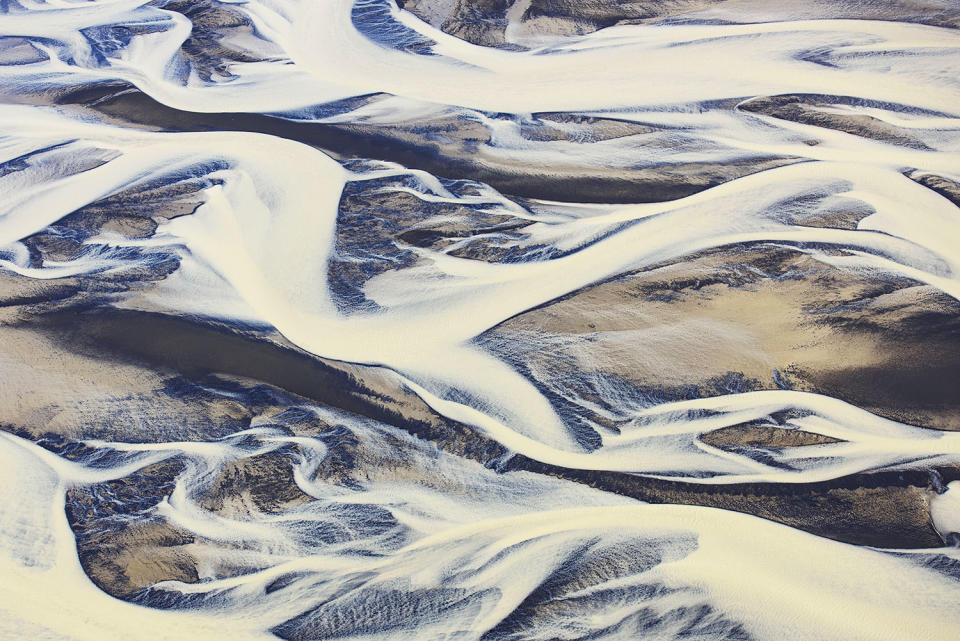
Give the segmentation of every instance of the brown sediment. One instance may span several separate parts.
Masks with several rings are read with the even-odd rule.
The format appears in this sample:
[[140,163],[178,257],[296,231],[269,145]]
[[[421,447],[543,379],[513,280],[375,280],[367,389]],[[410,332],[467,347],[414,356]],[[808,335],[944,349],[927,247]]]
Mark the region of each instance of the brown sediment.
[[480,208],[471,208],[455,203],[431,202],[405,192],[359,188],[348,184],[341,199],[337,224],[336,250],[328,263],[328,277],[332,289],[337,293],[342,283],[354,288],[354,295],[359,297],[362,283],[382,272],[410,267],[423,260],[411,248],[428,248],[438,251],[460,242],[461,248],[451,250],[456,254],[493,243],[505,244],[523,237],[523,229],[533,221],[505,214],[488,212]]
[[[316,359],[261,333],[138,312],[107,310],[69,310],[31,319],[33,329],[8,326],[4,348],[40,367],[44,386],[22,379],[23,388],[11,389],[21,405],[53,413],[42,419],[36,412],[20,422],[44,433],[59,432],[71,438],[94,436],[123,440],[204,440],[225,435],[247,426],[254,410],[235,400],[178,399],[164,392],[164,383],[177,374],[195,378],[224,374],[274,385],[301,396],[396,426],[455,454],[490,463],[504,451],[468,428],[439,417],[383,370]],[[817,380],[791,364],[812,362],[816,373],[855,363],[865,366],[883,343],[908,349],[923,341],[951,341],[954,312],[937,292],[907,280],[867,281],[826,266],[799,252],[759,245],[714,250],[588,288],[516,318],[505,325],[524,325],[541,332],[606,334],[670,323],[680,318],[702,316],[714,323],[739,318],[760,338],[753,341],[765,369],[755,372],[764,386],[774,388],[764,353],[790,356],[783,375],[800,388]],[[688,483],[670,483],[628,475],[570,470],[516,458],[509,468],[553,475],[648,501],[704,505],[746,512],[846,542],[903,547],[938,545],[929,524],[922,478],[858,475],[832,485],[744,485],[719,489]],[[104,583],[113,572],[123,577],[112,593],[129,594],[149,578],[190,579],[188,549],[146,543],[143,549],[153,555],[157,546],[171,549],[155,553],[159,562],[136,565],[121,550],[89,571]],[[284,469],[280,455],[268,464],[245,464],[223,478],[227,508],[268,510],[266,469]],[[705,436],[703,441],[720,446],[794,447],[826,442],[821,437],[764,426],[740,427]],[[353,465],[346,460],[326,472],[332,482],[370,474],[416,480],[423,472],[382,461],[360,448]],[[706,351],[673,374],[680,383],[710,374],[711,361],[721,373],[729,362],[717,356],[728,346],[714,339]],[[656,367],[644,379],[630,366],[620,373],[643,384],[668,378]],[[45,387],[52,394],[45,402],[26,390]],[[614,350],[614,363],[632,363],[627,352]],[[330,427],[309,425],[296,428],[307,435]],[[291,489],[290,505],[307,499]],[[104,414],[118,419],[108,425],[98,424]],[[910,334],[919,327],[927,328],[921,340]],[[177,434],[156,427],[174,422]],[[59,386],[49,387],[52,373],[61,378]],[[262,416],[282,409],[255,408]],[[602,339],[592,346],[602,355],[605,347]],[[97,395],[112,404],[97,405]],[[139,544],[123,543],[123,551]]]
[[620,2],[609,0],[590,0],[585,2],[578,0],[531,0],[522,16],[528,31],[535,34],[581,35],[621,23],[634,23],[654,21],[689,13],[709,7],[724,0],[659,0],[655,1],[639,0]]
[[784,20],[833,19],[884,20],[916,23],[948,28],[960,28],[960,10],[948,0],[874,0],[869,2],[828,0],[807,0],[801,3],[785,3],[778,0],[725,0],[713,8],[690,14],[690,19],[731,22],[763,22]]
[[411,12],[424,21],[445,32],[472,43],[487,46],[513,48],[505,42],[504,34],[507,23],[507,11],[511,3],[510,0],[400,0],[397,4],[401,8]]
[[[52,103],[102,116],[114,124],[157,131],[236,131],[264,133],[308,144],[337,159],[368,158],[396,162],[412,169],[422,169],[440,177],[482,181],[508,195],[571,202],[634,203],[674,200],[758,171],[796,162],[796,158],[763,157],[735,162],[707,162],[666,164],[642,168],[610,168],[573,162],[560,166],[535,166],[503,157],[484,145],[490,134],[481,124],[454,116],[440,116],[423,122],[382,125],[360,124],[325,124],[291,120],[263,114],[237,113],[197,113],[178,110],[161,104],[123,82],[108,82],[70,90],[60,90],[48,96],[35,94],[18,96],[14,100],[44,104]],[[663,143],[644,139],[645,133],[627,133],[633,126],[614,119],[580,119],[587,140],[601,140],[630,135],[638,136],[637,145]],[[558,136],[557,129],[545,124],[532,130],[528,125],[526,135]]]
[[[649,502],[715,507],[753,515],[845,543],[902,549],[937,547],[943,544],[929,518],[929,490],[921,478],[905,478],[892,475],[859,475],[828,483],[799,485],[767,484],[712,486],[666,482],[620,474],[558,469],[518,457],[513,469],[549,475]],[[217,576],[229,576],[257,569],[231,563],[230,546],[203,541],[166,523],[153,521],[127,527],[121,530],[104,530],[86,539],[78,530],[78,548],[84,569],[100,588],[119,598],[132,598],[143,589],[163,580],[198,581],[197,567],[202,563]],[[376,475],[405,480],[401,469],[389,474],[377,469]],[[409,470],[408,479],[418,481],[417,471]],[[76,520],[72,525],[82,527]]]
[[[150,345],[142,348],[127,344],[123,347],[156,363],[162,357],[169,364],[177,364],[180,370],[197,375],[211,371],[244,371],[246,376],[273,383],[294,392],[366,415],[378,415],[419,437],[439,442],[444,449],[458,455],[470,454],[464,450],[465,442],[472,441],[476,447],[484,439],[468,428],[458,436],[457,426],[436,417],[430,420],[426,409],[405,394],[391,400],[390,395],[399,391],[381,386],[370,380],[364,380],[367,389],[377,388],[376,396],[364,398],[365,392],[351,389],[350,381],[326,370],[329,365],[311,366],[294,353],[283,351],[271,354],[276,348],[272,346],[258,346],[249,340],[216,335],[215,330],[198,328],[192,336],[185,321],[155,318],[145,314],[126,314],[112,321],[100,314],[93,327],[99,341],[109,341],[108,335],[129,337],[118,341],[110,341],[112,346],[138,341]],[[763,512],[756,512],[745,497],[735,503],[737,509],[774,519],[772,498]],[[549,466],[555,473],[574,480],[580,480],[573,471],[565,471]],[[638,486],[644,486],[650,479],[622,475]],[[683,495],[691,497],[699,494],[695,485],[689,484]],[[796,521],[796,526],[809,530],[814,524]],[[912,490],[897,500],[905,500],[907,495],[914,496]],[[242,341],[249,344],[240,354]],[[80,325],[74,318],[72,325]],[[344,368],[344,363],[334,366]],[[817,525],[824,530],[827,525]],[[126,331],[117,331],[124,326]]]
[[[248,385],[278,384],[288,391],[393,424],[456,455],[475,456],[484,438],[470,430],[439,418],[380,370],[318,360],[224,327],[203,327],[186,321],[142,313],[104,311],[87,314],[62,314],[44,327],[58,334],[58,344],[70,346],[74,354],[64,367],[80,381],[89,375],[110,386],[128,385],[136,367],[117,360],[122,353],[128,361],[146,363],[162,372],[172,368],[194,377],[216,372],[247,376]],[[626,474],[565,469],[514,456],[502,471],[545,474],[650,502],[711,506],[747,513],[848,543],[908,548],[938,546],[941,540],[930,524],[927,500],[929,479],[924,473],[860,474],[822,484],[744,484],[717,486],[665,481]],[[142,589],[162,580],[197,581],[199,564],[220,576],[251,570],[232,558],[222,544],[202,541],[170,525],[149,519],[116,526],[115,508],[135,516],[167,494],[181,467],[171,460],[105,485],[92,494],[78,488],[68,495],[68,510],[85,570],[101,588],[120,598],[134,598]],[[296,487],[291,474],[293,460],[288,453],[280,451],[228,463],[199,498],[203,506],[230,516],[287,510],[311,500]],[[340,483],[353,479],[415,482],[457,493],[455,479],[446,478],[440,469],[426,469],[404,453],[414,444],[385,434],[373,449],[344,434],[334,437],[337,447],[322,474],[325,482]],[[705,434],[702,440],[718,446],[800,447],[829,442],[822,436],[752,424]],[[280,414],[284,406],[248,408],[240,401],[225,401],[239,418]],[[290,426],[296,434],[318,435],[331,431],[331,425],[311,420]],[[78,367],[78,353],[94,349],[100,353],[99,371]],[[116,433],[125,440],[172,439],[172,435],[147,432]],[[956,469],[940,470],[945,481],[960,476]],[[194,441],[216,436],[212,433],[185,435]],[[152,428],[158,421],[145,415],[142,426]],[[32,354],[43,353],[34,345],[23,345]],[[203,404],[191,397],[190,407]],[[163,403],[158,392],[152,402]],[[80,388],[71,394],[87,394]]]
[[[175,458],[145,467],[128,476],[97,484],[72,488],[66,493],[66,513],[77,542],[78,555],[84,570],[99,587],[111,595],[126,599],[136,598],[143,590],[161,581],[197,582],[202,574],[223,577],[246,573],[260,568],[257,554],[236,556],[245,547],[243,543],[208,540],[163,519],[155,507],[172,492],[176,480],[185,470],[182,462]],[[275,514],[314,500],[300,492],[293,478],[290,458],[279,452],[269,452],[225,463],[211,484],[192,489],[200,506],[225,518],[248,519],[263,512]]]
[[618,24],[651,23],[678,18],[696,22],[751,23],[764,21],[822,19],[894,20],[950,28],[960,27],[960,11],[945,3],[920,0],[884,0],[877,2],[838,2],[834,0],[817,0],[801,3],[784,3],[773,0],[665,0],[655,1],[633,0],[625,2],[609,0],[399,0],[398,5],[445,32],[477,45],[520,50],[527,47],[506,41],[506,27],[512,22],[517,35],[529,46],[547,44],[566,38],[583,35]]
[[955,205],[960,206],[960,184],[956,181],[935,174],[914,172],[909,175],[910,178],[936,192],[946,198]]
[[[241,404],[224,399],[209,400],[166,429],[157,429],[167,412],[188,410],[194,403],[163,392],[177,375],[197,380],[216,373],[266,383],[313,401],[399,427],[425,440],[436,442],[449,453],[487,462],[503,454],[503,446],[482,437],[468,427],[440,417],[413,393],[405,389],[390,372],[379,368],[333,361],[304,353],[274,336],[152,313],[104,309],[81,310],[71,309],[50,313],[30,321],[40,334],[21,328],[34,344],[21,342],[21,355],[32,354],[41,362],[45,359],[66,379],[71,371],[89,371],[88,385],[107,397],[105,401],[119,410],[144,412],[142,421],[93,421],[87,424],[70,423],[69,436],[147,442],[184,439],[207,440],[238,431],[253,414]],[[115,390],[133,390],[125,383],[135,371],[147,384],[136,393],[118,394]],[[33,408],[59,412],[65,408],[57,405],[55,391],[48,403]],[[151,395],[157,395],[152,411],[136,407]],[[70,416],[76,416],[75,400],[69,400]],[[31,397],[25,390],[10,390],[23,398]],[[82,414],[96,417],[94,406]],[[210,413],[221,413],[221,419],[211,421]],[[38,425],[27,428],[42,434]],[[103,378],[94,372],[104,370]],[[206,418],[207,434],[202,430]]]
[[[80,280],[74,277],[40,280],[6,271],[0,271],[0,307],[11,308],[60,300],[71,297],[80,290]],[[4,324],[4,319],[0,318],[0,325]]]
[[[796,162],[796,158],[759,157],[741,161],[664,163],[638,168],[606,167],[577,162],[575,155],[568,155],[563,162],[553,161],[531,167],[529,162],[507,158],[495,148],[485,145],[490,133],[485,128],[467,125],[467,136],[459,133],[440,139],[433,137],[434,132],[448,133],[463,129],[463,119],[444,117],[412,125],[400,123],[385,125],[328,125],[333,129],[367,141],[377,141],[382,151],[369,157],[400,162],[409,167],[425,169],[436,175],[451,178],[467,178],[485,183],[510,196],[574,202],[625,203],[659,202],[679,199],[743,176]],[[521,134],[529,139],[545,139],[592,142],[632,137],[631,142],[638,147],[666,146],[656,129],[612,119],[579,119],[581,131],[568,133],[549,125],[550,117],[544,115],[539,125],[535,122],[521,126]],[[394,149],[413,150],[413,157],[390,155]]]
[[720,248],[592,286],[508,320],[489,333],[495,339],[508,341],[543,332],[557,336],[589,336],[588,350],[581,341],[550,341],[550,349],[529,357],[540,370],[550,372],[559,355],[565,355],[564,364],[585,371],[616,376],[652,392],[668,393],[674,387],[682,397],[723,393],[716,383],[736,373],[744,388],[736,390],[791,388],[827,394],[854,403],[875,413],[909,423],[945,430],[960,429],[960,401],[955,392],[955,381],[960,380],[960,310],[956,301],[933,288],[907,279],[840,270],[794,250],[760,245]]
[[168,392],[177,379],[172,373],[159,372],[135,363],[102,358],[93,351],[73,350],[59,339],[18,325],[0,327],[0,368],[19,375],[5,378],[0,390],[0,405],[4,408],[3,429],[20,433],[34,440],[51,434],[70,439],[95,438],[126,442],[153,442],[215,439],[246,427],[251,417],[250,411],[230,398],[211,395],[182,398]]
[[511,49],[526,48],[507,41],[505,32],[510,21],[526,40],[544,37],[551,39],[582,35],[624,22],[640,22],[653,21],[702,9],[723,0],[666,0],[654,1],[634,0],[626,2],[606,0],[452,0],[445,2],[434,0],[401,0],[398,5],[446,33],[477,45]]
[[[502,473],[536,473],[578,483],[647,502],[715,507],[753,515],[846,543],[893,548],[921,548],[942,546],[942,540],[932,525],[929,514],[930,478],[925,472],[859,474],[819,483],[792,484],[784,483],[709,485],[659,480],[620,473],[566,469],[515,456]],[[231,553],[237,546],[204,540],[148,515],[150,510],[136,509],[156,502],[168,491],[178,465],[173,461],[152,466],[134,475],[87,489],[71,490],[67,495],[69,520],[76,535],[83,568],[102,589],[121,598],[132,598],[141,590],[161,580],[196,581],[199,565],[216,576],[229,576],[257,569]],[[407,453],[412,443],[388,440],[369,452],[361,443],[348,473],[356,479],[392,482],[411,482],[455,495],[469,490],[458,485],[456,478],[444,476],[442,466],[432,470]],[[275,482],[269,475],[289,462],[277,455],[264,469],[257,464],[237,483],[234,472],[247,464],[228,464],[200,503],[229,517],[250,515],[260,509],[253,497],[259,492],[276,511],[293,507],[304,501],[296,498],[282,505],[271,502]],[[960,478],[960,469],[944,468],[938,470],[944,482]],[[115,509],[130,511],[130,504],[134,504],[130,523],[112,516]]]
[[892,125],[868,115],[830,113],[823,110],[837,104],[851,104],[851,98],[836,96],[809,95],[780,95],[776,96],[754,98],[740,104],[739,109],[750,112],[759,113],[790,121],[843,132],[869,139],[892,143],[904,147],[925,150],[929,150],[928,146],[906,129]]
[[104,591],[119,598],[131,598],[140,591],[162,581],[172,580],[193,583],[198,580],[197,561],[185,546],[194,541],[191,534],[164,523],[155,522],[147,524],[132,526],[122,534],[96,537],[90,540],[89,545],[78,546],[78,551],[83,569],[93,582]]
[[[890,472],[857,474],[825,482],[800,484],[772,483],[706,485],[644,478],[624,473],[558,468],[517,455],[509,464],[509,469],[530,471],[575,481],[597,488],[652,503],[695,505],[720,508],[749,514],[842,542],[892,548],[921,548],[942,546],[943,541],[932,525],[929,512],[930,478],[925,472],[903,473]],[[960,469],[950,468],[939,470],[949,479],[960,478]]]
[[256,456],[244,458],[226,463],[221,469],[217,477],[205,490],[198,502],[205,509],[223,513],[232,518],[248,516],[257,512],[278,513],[297,505],[312,501],[313,497],[302,492],[294,480],[291,455],[281,452],[270,452]]
[[[189,19],[191,24],[191,33],[181,46],[180,53],[199,77],[206,81],[214,79],[229,79],[234,75],[228,70],[232,63],[254,62],[282,55],[282,50],[270,41],[259,38],[250,19],[244,14],[225,5],[204,0],[175,0],[164,3],[163,9],[180,13]],[[243,45],[255,42],[256,48]]]
[[540,141],[596,142],[653,133],[661,130],[647,125],[613,118],[604,118],[559,112],[543,112],[532,114],[533,122],[521,124],[521,135],[529,140]]
[[195,540],[194,535],[153,516],[149,513],[172,489],[172,481],[183,469],[183,464],[175,460],[168,460],[142,468],[131,476],[92,486],[77,486],[66,491],[66,515],[77,541],[78,554],[84,570],[97,585],[114,596],[129,598],[140,590],[163,580],[177,580],[190,583],[198,580],[195,560],[184,548]]
[[770,448],[800,447],[840,442],[839,440],[823,435],[796,429],[786,429],[773,426],[753,423],[730,426],[700,435],[699,440],[709,445],[723,449],[734,449],[738,447],[765,447]]

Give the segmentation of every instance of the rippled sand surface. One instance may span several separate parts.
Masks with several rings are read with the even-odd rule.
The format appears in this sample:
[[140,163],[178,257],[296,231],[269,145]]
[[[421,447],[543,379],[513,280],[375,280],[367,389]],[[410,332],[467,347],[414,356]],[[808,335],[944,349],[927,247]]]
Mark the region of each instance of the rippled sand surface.
[[960,84],[960,7],[952,0],[678,0],[625,2],[554,0],[0,0],[0,640],[323,639],[440,641],[669,640],[955,640],[960,637]]

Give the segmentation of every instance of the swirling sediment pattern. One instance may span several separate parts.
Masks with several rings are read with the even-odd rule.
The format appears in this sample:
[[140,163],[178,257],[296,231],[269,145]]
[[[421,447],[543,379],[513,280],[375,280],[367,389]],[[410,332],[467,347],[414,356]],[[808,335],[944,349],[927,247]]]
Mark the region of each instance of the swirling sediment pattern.
[[960,63],[960,8],[951,0],[573,2],[569,0],[0,0],[0,639],[536,640],[954,640],[960,637]]

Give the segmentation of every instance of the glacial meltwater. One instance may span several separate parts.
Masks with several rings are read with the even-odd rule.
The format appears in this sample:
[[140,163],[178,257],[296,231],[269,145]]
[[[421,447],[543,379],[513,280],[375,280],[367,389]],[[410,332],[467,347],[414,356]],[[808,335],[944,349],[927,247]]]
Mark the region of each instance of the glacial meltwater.
[[382,640],[387,641],[827,641],[960,640],[960,2],[949,0],[0,0],[0,640],[104,641]]

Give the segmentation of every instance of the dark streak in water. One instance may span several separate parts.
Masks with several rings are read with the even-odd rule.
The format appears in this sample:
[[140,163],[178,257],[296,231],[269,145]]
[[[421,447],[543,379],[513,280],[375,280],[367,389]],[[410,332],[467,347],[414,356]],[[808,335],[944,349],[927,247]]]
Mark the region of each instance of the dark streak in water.
[[685,197],[736,178],[792,160],[775,160],[747,163],[707,163],[682,165],[664,173],[659,170],[620,170],[614,176],[586,167],[572,171],[564,169],[552,172],[543,168],[498,164],[488,158],[480,162],[469,153],[469,148],[447,150],[428,139],[397,135],[394,128],[356,125],[339,125],[296,121],[263,114],[239,113],[198,113],[181,111],[164,105],[123,83],[112,82],[81,88],[63,94],[57,100],[58,104],[85,106],[106,116],[118,118],[127,123],[174,132],[197,131],[237,131],[262,133],[306,143],[338,159],[372,158],[395,162],[412,169],[420,169],[449,179],[469,179],[484,182],[506,194],[522,197],[574,202],[627,203],[661,202]]

